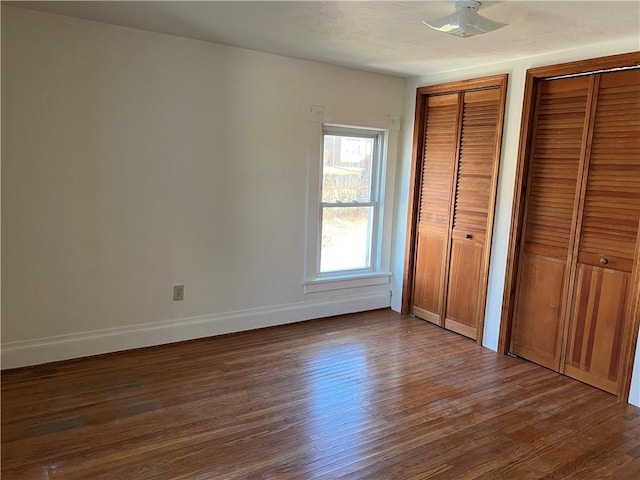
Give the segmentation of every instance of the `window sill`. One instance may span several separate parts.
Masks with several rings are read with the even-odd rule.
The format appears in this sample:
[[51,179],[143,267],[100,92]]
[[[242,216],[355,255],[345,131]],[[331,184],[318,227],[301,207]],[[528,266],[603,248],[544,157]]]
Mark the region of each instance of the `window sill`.
[[314,293],[352,288],[389,284],[392,273],[370,273],[345,276],[341,276],[325,277],[318,279],[304,282],[304,293]]

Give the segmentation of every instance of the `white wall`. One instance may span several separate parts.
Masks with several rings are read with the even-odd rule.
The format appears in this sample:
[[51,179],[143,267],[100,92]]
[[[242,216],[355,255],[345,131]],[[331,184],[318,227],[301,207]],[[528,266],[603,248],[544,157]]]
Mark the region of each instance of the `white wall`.
[[[303,293],[308,143],[306,109],[313,104],[355,112],[397,115],[403,111],[403,79],[148,32],[2,6],[2,359],[4,368],[245,329],[389,305],[389,285],[311,295]],[[171,302],[172,284],[185,284],[185,302]]]
[[[633,51],[640,49],[640,40],[636,37],[625,40],[595,45],[586,45],[581,48],[491,65],[479,66],[463,70],[422,78],[409,79],[405,90],[404,125],[397,171],[396,200],[397,221],[394,227],[394,250],[392,260],[394,267],[392,285],[392,308],[399,310],[401,306],[403,266],[405,247],[406,218],[411,160],[411,155],[416,87],[504,73],[509,73],[509,79],[497,199],[487,299],[483,345],[493,350],[497,349],[511,215],[524,89],[526,69],[542,66]],[[640,371],[636,362],[630,402],[640,406]]]

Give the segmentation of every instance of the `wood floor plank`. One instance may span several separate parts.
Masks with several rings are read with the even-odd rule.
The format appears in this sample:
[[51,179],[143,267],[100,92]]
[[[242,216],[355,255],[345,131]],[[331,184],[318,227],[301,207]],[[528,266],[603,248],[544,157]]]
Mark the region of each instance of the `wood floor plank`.
[[381,310],[2,372],[2,479],[66,478],[71,479],[267,479],[290,480],[323,479],[554,479],[640,479],[640,409],[620,403],[611,395],[521,359],[497,355],[467,339],[423,321],[386,310]]

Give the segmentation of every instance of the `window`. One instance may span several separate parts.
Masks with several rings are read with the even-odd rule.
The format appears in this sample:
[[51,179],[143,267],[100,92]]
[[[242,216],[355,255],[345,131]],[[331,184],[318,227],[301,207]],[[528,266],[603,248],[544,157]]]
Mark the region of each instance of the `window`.
[[384,132],[368,131],[346,128],[335,128],[325,127],[323,134],[323,148],[321,172],[320,239],[319,274],[342,272],[366,272],[375,270],[379,208],[378,195],[380,152]]
[[309,141],[308,146],[308,190],[304,292],[309,294],[364,287],[363,295],[388,288],[391,276],[390,270],[393,204],[393,186],[395,182],[395,167],[400,120],[398,116],[347,111],[310,105],[308,112]]

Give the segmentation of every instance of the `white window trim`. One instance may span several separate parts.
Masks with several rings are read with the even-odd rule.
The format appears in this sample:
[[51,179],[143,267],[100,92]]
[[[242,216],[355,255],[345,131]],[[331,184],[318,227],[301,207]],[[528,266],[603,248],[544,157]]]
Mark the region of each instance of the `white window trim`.
[[352,288],[390,284],[391,272],[383,273],[371,273],[351,275],[343,278],[339,277],[318,279],[314,281],[309,281],[304,283],[304,293],[314,293]]
[[[390,284],[390,265],[394,190],[400,120],[401,116],[352,112],[315,105],[308,107],[309,146],[308,155],[308,184],[306,246],[305,279],[303,283],[305,293],[312,293],[375,285]],[[323,136],[325,127],[340,127],[383,132],[382,153],[379,159],[379,204],[378,245],[374,246],[377,250],[376,258],[372,258],[372,268],[366,271],[358,270],[352,272],[344,271],[319,274],[320,241],[320,195],[322,183],[321,172],[321,162],[323,147]]]

